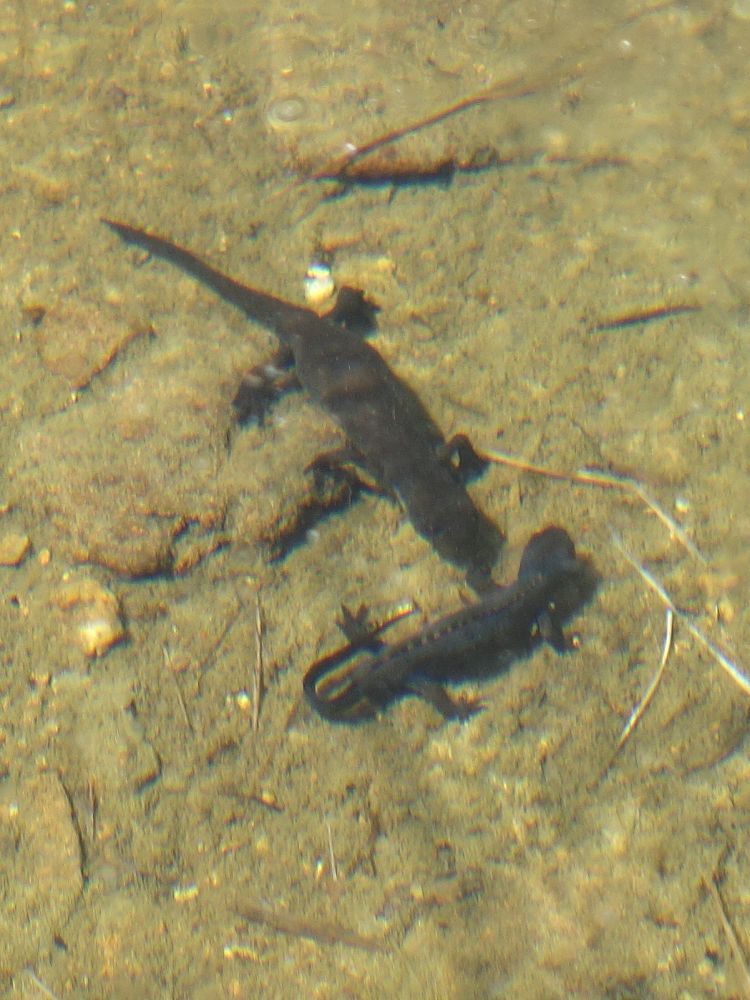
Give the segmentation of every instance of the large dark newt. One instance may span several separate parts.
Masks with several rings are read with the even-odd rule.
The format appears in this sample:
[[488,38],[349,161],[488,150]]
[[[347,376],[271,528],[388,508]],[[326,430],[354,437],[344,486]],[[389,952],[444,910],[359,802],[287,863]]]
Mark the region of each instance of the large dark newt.
[[504,672],[516,659],[528,655],[545,640],[559,652],[566,652],[575,646],[562,632],[562,626],[593,594],[597,579],[590,562],[577,556],[572,540],[561,527],[549,527],[531,537],[524,550],[515,583],[497,588],[478,602],[435,621],[404,640],[387,646],[377,636],[383,627],[368,631],[362,627],[361,615],[346,614],[344,629],[350,642],[312,664],[304,676],[303,689],[309,704],[325,719],[336,722],[358,722],[368,719],[397,699],[410,694],[424,698],[447,719],[466,719],[482,707],[478,702],[451,699],[442,684],[490,677]]
[[376,350],[364,339],[336,321],[336,310],[327,318],[226,277],[187,250],[159,236],[119,222],[103,219],[123,240],[173,264],[206,285],[253,320],[272,330],[292,353],[298,380],[311,397],[337,421],[348,439],[347,457],[353,457],[385,490],[393,492],[402,502],[416,530],[447,560],[467,570],[469,581],[479,588],[486,584],[504,538],[500,530],[476,507],[464,486],[469,472],[476,471],[478,458],[462,435],[448,443],[416,394],[393,372]]

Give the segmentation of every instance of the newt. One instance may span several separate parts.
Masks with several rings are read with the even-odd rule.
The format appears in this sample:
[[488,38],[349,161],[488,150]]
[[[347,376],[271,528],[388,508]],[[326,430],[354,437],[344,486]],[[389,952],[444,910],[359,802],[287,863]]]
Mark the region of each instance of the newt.
[[[248,318],[274,332],[293,361],[298,381],[311,398],[336,421],[346,437],[347,447],[321,457],[318,463],[323,469],[335,468],[337,463],[355,461],[387,492],[399,498],[417,532],[430,543],[439,555],[466,571],[469,582],[479,590],[491,584],[490,573],[504,538],[502,532],[479,510],[466,489],[467,480],[485,465],[462,434],[447,442],[419,397],[392,369],[368,341],[347,328],[347,306],[343,296],[358,295],[350,289],[342,289],[339,301],[328,317],[243,284],[223,274],[186,249],[156,234],[105,218],[101,220],[128,244],[133,244],[183,270],[245,313]],[[244,406],[249,389],[247,381],[238,393],[237,405]]]
[[404,695],[416,695],[426,700],[446,719],[466,720],[485,706],[476,701],[452,698],[442,685],[492,677],[504,673],[517,659],[528,656],[544,641],[561,654],[577,647],[562,631],[562,625],[590,599],[596,587],[596,576],[589,560],[578,557],[570,536],[561,527],[551,526],[532,536],[523,551],[516,581],[495,589],[478,601],[435,621],[403,640],[387,646],[378,636],[384,627],[365,629],[361,610],[355,616],[345,610],[342,627],[350,642],[310,665],[302,684],[306,700],[319,715],[332,722],[356,723],[372,718]]

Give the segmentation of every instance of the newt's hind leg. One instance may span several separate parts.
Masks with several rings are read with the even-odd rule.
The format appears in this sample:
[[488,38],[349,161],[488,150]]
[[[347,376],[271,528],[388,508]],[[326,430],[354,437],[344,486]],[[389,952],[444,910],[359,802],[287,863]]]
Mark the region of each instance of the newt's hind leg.
[[306,498],[284,517],[273,536],[269,538],[273,561],[284,559],[289,553],[306,539],[309,533],[328,517],[347,508],[358,499],[363,492],[383,493],[376,483],[366,480],[358,471],[361,465],[358,453],[352,449],[344,447],[320,455],[309,464],[305,471],[313,472],[313,487]]
[[347,445],[319,454],[304,470],[312,472],[316,490],[321,491],[330,483],[347,482],[353,489],[353,493],[367,492],[383,496],[392,496],[389,492],[382,488],[368,472],[364,458],[358,450]]
[[356,611],[351,611],[347,606],[342,604],[341,609],[341,618],[337,619],[336,623],[348,641],[353,650],[367,649],[374,653],[380,650],[384,645],[383,641],[377,636],[386,626],[369,623],[369,611],[365,605],[361,604]]
[[379,622],[371,622],[369,610],[366,605],[362,604],[354,612],[345,605],[341,605],[341,618],[337,619],[336,623],[347,639],[351,647],[358,650],[364,647],[375,653],[386,645],[380,638],[380,634],[404,618],[419,610],[417,605],[412,602],[408,603],[399,607],[391,614]]
[[405,691],[410,692],[422,698],[430,704],[447,720],[465,721],[484,709],[484,703],[477,699],[462,697],[453,699],[446,691],[443,686],[436,682],[421,677],[409,678],[404,685]]

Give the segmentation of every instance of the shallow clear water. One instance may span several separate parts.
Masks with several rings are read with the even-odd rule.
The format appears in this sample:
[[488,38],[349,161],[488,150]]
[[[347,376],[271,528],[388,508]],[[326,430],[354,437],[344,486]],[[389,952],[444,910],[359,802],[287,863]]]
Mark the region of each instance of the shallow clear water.
[[[4,322],[0,441],[4,463],[0,539],[27,534],[33,549],[18,566],[0,566],[2,922],[0,969],[4,991],[40,996],[28,968],[58,997],[410,997],[729,996],[743,982],[705,883],[715,880],[741,943],[747,939],[747,698],[679,626],[662,687],[623,751],[612,760],[622,726],[659,663],[665,610],[611,543],[612,530],[740,664],[748,644],[748,178],[750,22],[742,5],[634,5],[600,14],[596,4],[370,5],[50,4],[29,0],[0,14],[1,284]],[[187,245],[239,279],[301,303],[308,264],[327,259],[338,284],[361,286],[382,307],[373,343],[425,401],[442,429],[563,472],[591,465],[635,477],[686,528],[706,560],[694,558],[633,495],[493,465],[471,492],[509,537],[495,577],[512,579],[524,541],[546,523],[564,524],[604,577],[597,599],[575,622],[582,648],[564,660],[547,650],[476,690],[488,708],[467,725],[446,724],[413,698],[359,729],[331,728],[300,702],[304,667],[337,642],[339,605],[385,610],[411,599],[431,618],[461,606],[466,588],[385,498],[369,497],[325,523],[281,564],[270,564],[262,541],[311,489],[304,465],[340,440],[335,426],[298,393],[283,400],[263,428],[235,429],[230,404],[241,373],[273,352],[273,339],[184,277],[117,244],[97,219],[103,214],[152,228]],[[451,182],[339,186],[305,179],[360,146],[495,87],[498,95],[375,151],[390,172],[456,166]],[[95,585],[115,595],[129,640],[91,661],[80,650],[77,614],[60,594],[71,582],[83,592]],[[262,610],[265,692],[257,732],[251,726],[257,602]],[[630,323],[635,315],[686,304],[700,310]]]

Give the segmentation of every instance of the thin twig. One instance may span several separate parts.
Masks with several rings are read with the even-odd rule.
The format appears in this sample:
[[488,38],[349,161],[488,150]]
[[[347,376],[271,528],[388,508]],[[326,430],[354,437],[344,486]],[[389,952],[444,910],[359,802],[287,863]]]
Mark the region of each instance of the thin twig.
[[331,869],[331,874],[334,881],[338,881],[338,872],[336,863],[330,822],[326,821],[327,835],[328,841],[330,865]]
[[163,657],[170,676],[172,677],[175,688],[177,700],[187,728],[192,734],[194,731],[184,698],[177,677],[177,672],[173,669],[171,652],[165,643],[163,646]]
[[264,925],[287,935],[309,939],[324,944],[341,944],[370,951],[382,951],[387,947],[384,939],[366,935],[362,935],[342,925],[327,921],[309,920],[281,910],[273,908],[262,903],[250,902],[237,907],[236,914],[248,922]]
[[648,707],[659,686],[668,660],[672,645],[674,616],[674,610],[670,607],[666,608],[666,619],[665,634],[661,657],[657,670],[642,697],[632,711],[623,729],[615,751],[615,755],[620,752]]
[[433,126],[457,114],[474,107],[503,98],[528,96],[536,91],[539,83],[523,83],[522,78],[517,76],[497,83],[485,91],[460,100],[425,117],[401,127],[390,130],[365,143],[358,145],[352,144],[340,155],[329,161],[305,180],[338,179],[345,178],[347,172],[352,165],[379,149],[395,143],[405,137]]
[[29,979],[48,1000],[58,1000],[57,995],[50,990],[43,981],[39,978],[31,967],[26,967],[24,971]]
[[212,661],[216,656],[236,624],[245,607],[238,594],[238,603],[236,607],[228,617],[220,633],[214,641],[206,654],[194,665],[194,669],[198,671],[203,671]]
[[686,549],[690,554],[704,565],[707,565],[707,560],[679,523],[673,518],[647,493],[642,485],[637,480],[628,478],[626,481],[629,487],[654,514],[658,517],[671,533]]
[[256,598],[255,630],[256,638],[256,657],[253,669],[252,686],[252,705],[251,726],[254,733],[258,732],[261,707],[264,689],[263,629],[263,620],[260,599],[260,594],[258,591]]
[[707,638],[701,630],[694,624],[686,613],[677,607],[669,594],[664,587],[651,572],[641,565],[627,550],[618,536],[613,532],[613,542],[626,560],[635,569],[650,588],[660,597],[663,602],[685,626],[698,643],[703,646],[722,668],[746,694],[750,697],[750,679],[723,651],[720,647]]
[[89,821],[88,828],[88,832],[91,844],[96,843],[98,803],[98,798],[95,780],[91,776],[87,782],[88,816]]
[[698,304],[684,303],[675,303],[649,307],[612,317],[606,318],[598,322],[591,327],[592,332],[600,332],[619,329],[655,321],[686,313],[692,313],[700,311],[702,307]]
[[727,938],[736,963],[740,971],[742,982],[742,993],[746,1000],[750,1000],[750,974],[746,957],[727,914],[715,880],[703,879],[703,884],[711,896],[715,904],[722,927]]
[[619,490],[633,494],[658,517],[671,533],[686,549],[692,556],[705,565],[707,561],[685,530],[661,505],[648,494],[640,482],[634,478],[585,467],[573,473],[554,469],[525,461],[502,451],[492,449],[482,451],[481,457],[488,461],[509,466],[524,471],[554,479]]

